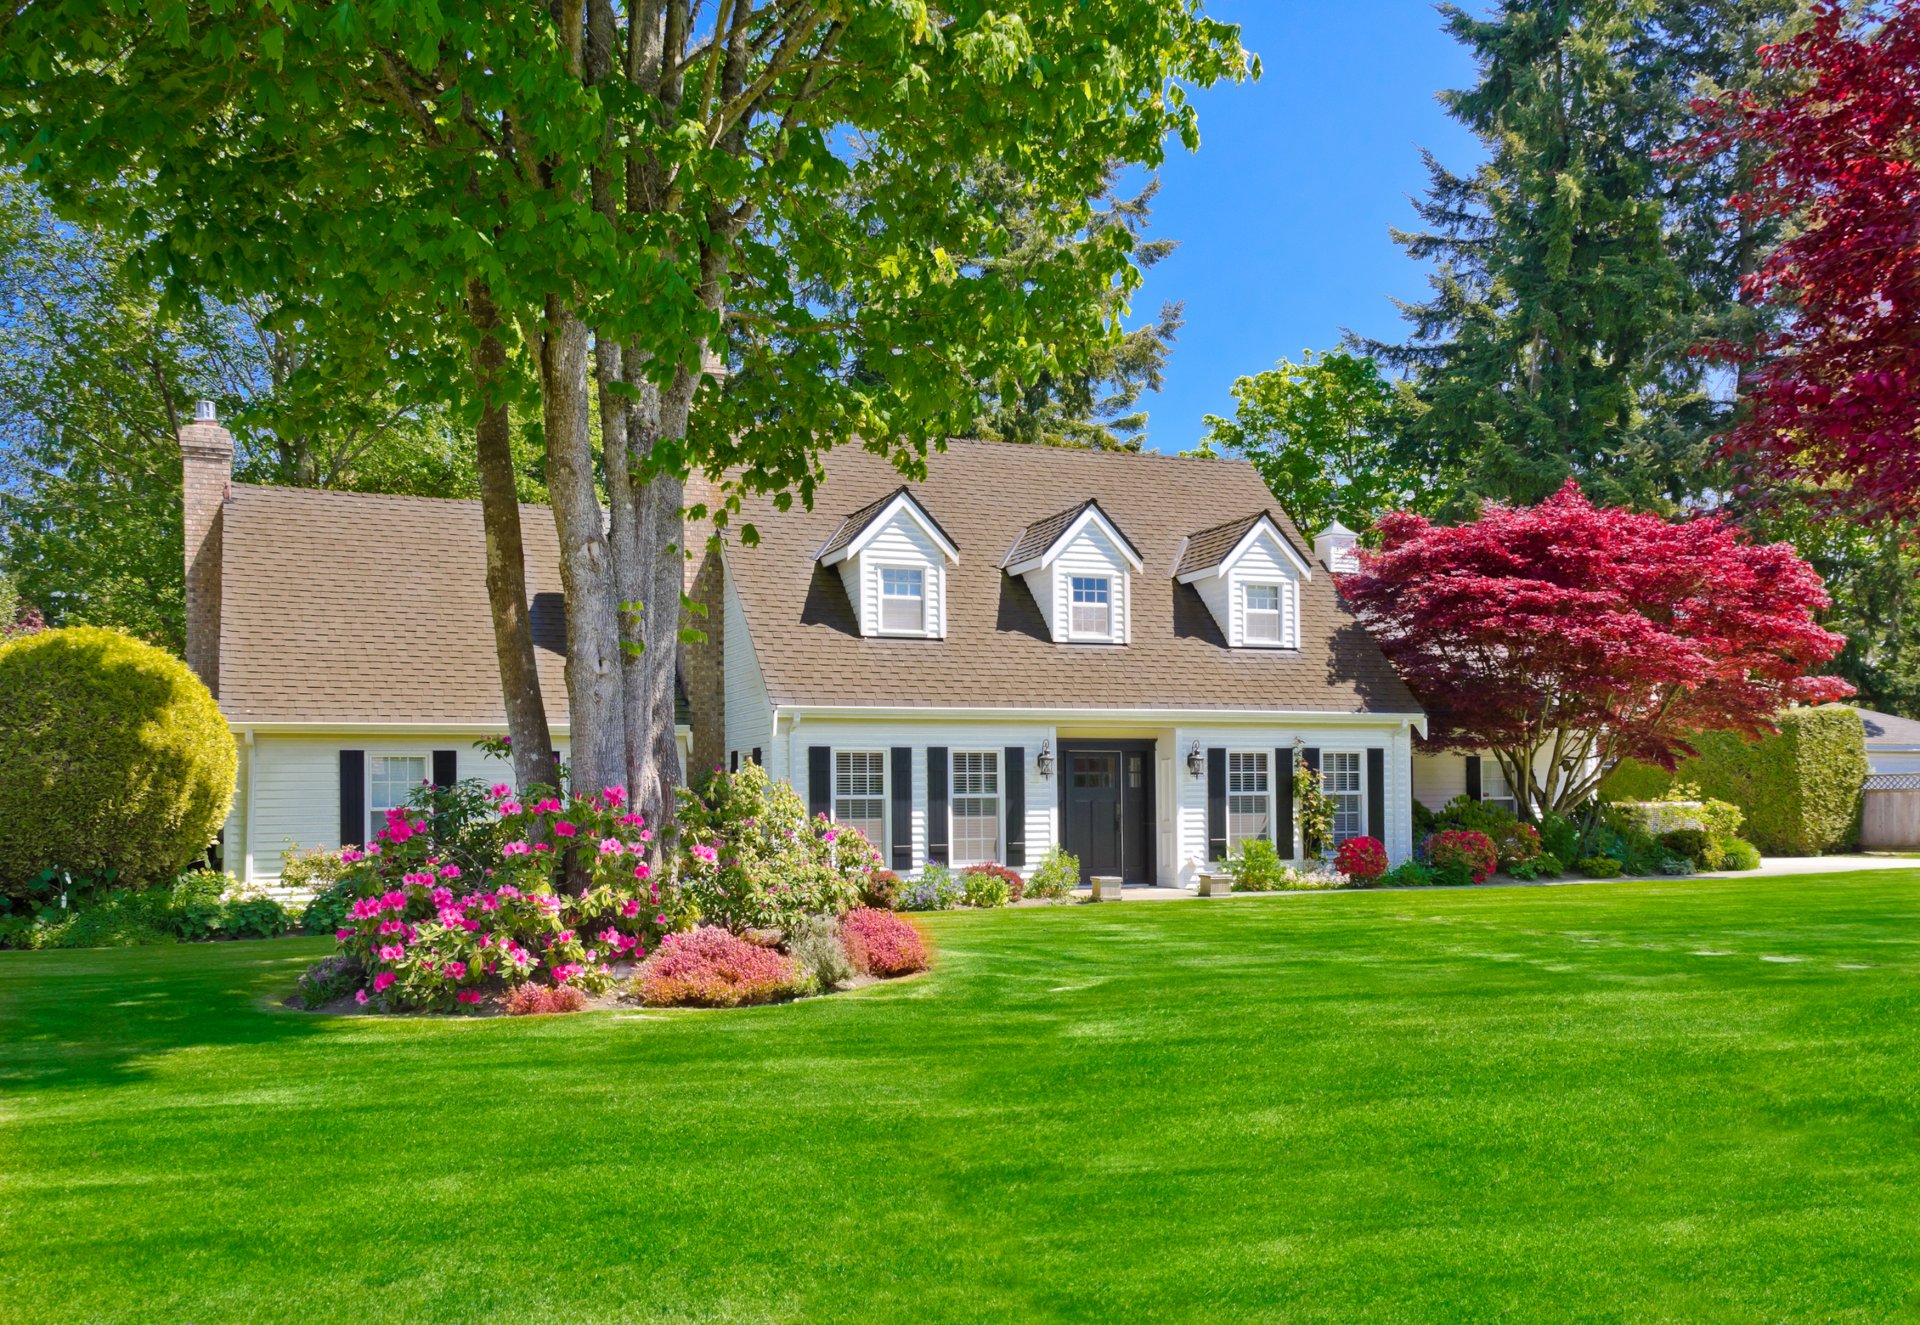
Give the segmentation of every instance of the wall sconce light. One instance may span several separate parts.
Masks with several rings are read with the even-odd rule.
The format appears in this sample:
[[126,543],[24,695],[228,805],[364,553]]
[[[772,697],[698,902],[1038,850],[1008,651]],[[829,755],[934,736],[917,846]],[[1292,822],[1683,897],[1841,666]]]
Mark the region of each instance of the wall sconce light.
[[1044,738],[1036,757],[1036,766],[1043,779],[1050,779],[1054,770],[1055,759],[1050,750],[1050,740]]
[[1206,760],[1199,743],[1195,740],[1186,758],[1186,765],[1190,775],[1196,779],[1204,777],[1206,769]]

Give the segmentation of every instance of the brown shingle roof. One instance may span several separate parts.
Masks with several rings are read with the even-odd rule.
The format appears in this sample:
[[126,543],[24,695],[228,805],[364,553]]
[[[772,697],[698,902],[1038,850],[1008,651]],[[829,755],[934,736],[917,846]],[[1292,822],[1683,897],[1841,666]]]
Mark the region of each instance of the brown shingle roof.
[[1173,572],[1176,577],[1196,571],[1215,567],[1232,552],[1249,530],[1260,521],[1265,512],[1260,512],[1191,534]]
[[1096,499],[1088,498],[1075,506],[1027,526],[1001,564],[1004,568],[1017,566],[1046,552],[1089,507],[1098,510],[1134,555],[1139,556],[1139,550],[1105,511],[1101,509]]
[[[1415,713],[1419,707],[1374,643],[1338,602],[1330,575],[1319,569],[1303,587],[1301,651],[1231,650],[1195,589],[1175,583],[1172,572],[1182,537],[1217,526],[1221,510],[1266,510],[1297,547],[1299,538],[1250,464],[958,440],[928,460],[928,479],[909,488],[926,507],[963,517],[973,547],[1014,547],[1034,510],[1079,511],[1090,497],[1135,540],[1146,566],[1132,587],[1132,643],[1124,646],[1055,644],[1025,584],[977,556],[949,569],[945,640],[862,639],[840,577],[813,560],[843,516],[795,510],[781,513],[766,498],[750,498],[742,515],[759,531],[756,547],[729,546],[728,563],[772,699],[780,704],[1100,708],[1203,708]],[[850,445],[828,452],[822,501],[840,511],[898,489],[899,475],[884,458]]]
[[[235,484],[225,509],[220,681],[222,709],[233,722],[390,722],[501,724],[504,714],[485,579],[485,548],[478,502],[332,492]],[[527,506],[521,510],[538,665],[549,721],[564,724],[568,715],[564,676],[564,614],[553,520],[548,508]]]

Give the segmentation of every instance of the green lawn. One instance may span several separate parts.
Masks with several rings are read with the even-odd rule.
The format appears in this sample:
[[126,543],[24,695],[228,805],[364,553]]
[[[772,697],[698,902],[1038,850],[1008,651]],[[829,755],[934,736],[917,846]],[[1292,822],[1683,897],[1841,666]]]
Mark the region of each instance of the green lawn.
[[740,1011],[458,1022],[305,1017],[268,1006],[324,944],[307,940],[114,952],[0,954],[0,1320],[181,1322],[994,1321],[1482,1320],[1881,1320],[1920,1312],[1920,870],[1824,877],[1299,897],[942,915],[930,922],[942,959],[932,977],[793,1006]]

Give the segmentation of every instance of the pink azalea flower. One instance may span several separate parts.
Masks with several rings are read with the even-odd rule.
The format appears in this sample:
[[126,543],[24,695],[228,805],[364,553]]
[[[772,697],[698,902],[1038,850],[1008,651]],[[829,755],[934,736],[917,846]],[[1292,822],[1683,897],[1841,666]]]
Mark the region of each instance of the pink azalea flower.
[[631,813],[621,817],[618,822],[624,827],[640,827],[644,822],[644,817],[637,813]]
[[482,996],[478,991],[470,990],[462,990],[457,995],[457,1000],[464,1004],[474,1004],[479,1002]]
[[509,857],[516,856],[522,856],[528,854],[530,849],[529,845],[523,841],[516,840],[505,843],[502,849],[502,854]]
[[380,972],[374,979],[373,986],[376,993],[382,992],[393,984],[396,978],[393,972]]
[[[402,960],[405,955],[404,945],[382,945],[378,950],[378,957],[384,961],[395,961]],[[376,984],[376,988],[383,987]]]
[[621,905],[620,912],[623,917],[632,918],[639,914],[640,906],[638,899],[629,899]]
[[348,940],[356,936],[357,931],[350,928],[343,928],[336,930],[336,940],[343,942]]
[[654,840],[654,832],[650,829],[643,829],[639,834],[639,840],[645,844]]
[[602,797],[608,806],[617,808],[626,801],[626,790],[623,786],[611,785],[603,789]]
[[353,846],[349,845],[343,847],[340,854],[343,863],[357,863],[365,858],[365,853]]
[[551,798],[545,798],[535,803],[533,809],[536,814],[553,813],[559,813],[563,807],[559,800]]
[[663,914],[657,914],[655,918],[655,923],[663,926],[667,924],[667,917]]
[[501,815],[506,816],[516,815],[522,812],[523,806],[515,800],[506,800],[498,807]]
[[449,880],[457,880],[463,875],[460,867],[454,864],[449,864],[442,867],[439,872],[441,878]]
[[564,820],[559,820],[552,826],[556,835],[565,838],[572,838],[578,832],[574,824]]
[[644,862],[636,865],[633,872],[635,878],[642,880],[647,879],[650,875],[650,865]]
[[488,796],[495,800],[503,800],[511,795],[511,788],[506,784],[496,784],[488,789]]
[[355,1000],[358,1004],[364,1006],[368,1001],[368,996],[367,992],[364,988],[356,991]]
[[690,854],[697,860],[708,865],[716,864],[718,857],[717,850],[713,846],[702,844],[695,844],[690,849]]
[[533,850],[537,852],[550,852],[552,848],[548,843],[538,843],[533,845]]
[[581,972],[582,968],[574,964],[563,964],[553,968],[552,973],[556,985],[564,985]]
[[455,960],[447,963],[445,969],[447,976],[451,979],[456,980],[463,979],[467,972],[467,965],[463,962]]
[[625,845],[617,839],[609,837],[601,839],[598,845],[599,852],[603,855],[619,856],[625,851]]

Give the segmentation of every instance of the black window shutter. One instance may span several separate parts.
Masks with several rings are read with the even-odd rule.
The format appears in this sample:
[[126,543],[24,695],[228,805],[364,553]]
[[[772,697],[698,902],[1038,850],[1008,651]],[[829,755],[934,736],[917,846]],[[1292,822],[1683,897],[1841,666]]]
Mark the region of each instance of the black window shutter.
[[764,767],[761,747],[754,747],[751,752],[751,762],[757,766]]
[[1367,816],[1368,834],[1384,844],[1385,832],[1385,750],[1380,748],[1369,748],[1366,753],[1366,780],[1368,811]]
[[1209,861],[1221,861],[1227,857],[1227,750],[1216,747],[1207,749],[1207,856]]
[[1476,802],[1482,800],[1482,781],[1481,758],[1477,755],[1466,755],[1465,760],[1465,787],[1467,798]]
[[1303,766],[1313,771],[1317,774],[1320,770],[1321,762],[1321,753],[1318,747],[1303,747],[1300,752],[1300,761]]
[[811,816],[831,815],[832,797],[832,752],[829,746],[808,746],[808,798],[809,812]]
[[1277,851],[1282,860],[1295,859],[1294,781],[1291,746],[1275,749],[1274,755],[1275,817],[1276,821],[1273,836]]
[[737,773],[739,770],[739,752],[736,750],[729,750],[729,773]]
[[1025,865],[1025,774],[1024,747],[1010,746],[1005,748],[1002,779],[1005,790],[1006,841],[1004,865],[1017,869]]
[[928,799],[927,822],[927,861],[931,864],[946,865],[949,860],[948,837],[949,795],[948,791],[949,751],[947,747],[929,747],[927,751],[927,783]]
[[904,872],[913,868],[912,805],[912,747],[892,747],[891,752],[890,789],[891,805],[891,867],[896,872]]
[[364,846],[366,842],[366,756],[363,750],[341,750],[339,754],[340,810],[340,845]]
[[434,750],[432,754],[432,781],[435,786],[443,788],[453,787],[459,780],[458,769],[458,750]]

